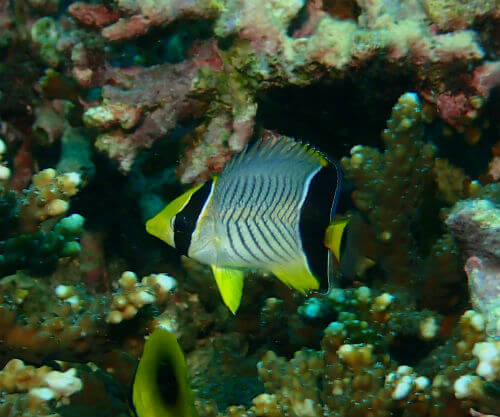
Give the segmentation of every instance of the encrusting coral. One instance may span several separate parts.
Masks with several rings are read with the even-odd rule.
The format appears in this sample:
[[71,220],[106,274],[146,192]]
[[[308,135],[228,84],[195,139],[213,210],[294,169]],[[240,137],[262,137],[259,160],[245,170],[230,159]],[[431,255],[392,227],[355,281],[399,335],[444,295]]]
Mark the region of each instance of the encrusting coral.
[[457,203],[447,217],[446,223],[464,246],[464,250],[468,258],[464,267],[468,277],[471,300],[475,309],[483,313],[487,321],[487,331],[491,337],[500,337],[500,210],[495,204],[488,200],[465,200]]
[[[97,26],[104,37],[113,42],[123,41],[146,34],[154,27],[174,23],[183,19],[201,19],[213,22],[213,37],[201,45],[197,44],[180,64],[164,64],[149,68],[110,69],[107,74],[96,74],[90,68],[88,77],[106,81],[102,104],[88,109],[85,118],[89,125],[107,129],[97,142],[98,147],[119,162],[122,170],[128,172],[138,149],[150,147],[155,141],[171,132],[173,127],[187,117],[197,117],[200,107],[210,109],[197,130],[198,139],[191,154],[187,155],[182,171],[185,183],[208,174],[201,169],[219,169],[232,153],[240,150],[250,137],[257,110],[257,97],[271,87],[293,85],[308,86],[322,79],[339,79],[366,65],[382,53],[389,64],[404,68],[407,62],[411,62],[418,78],[419,91],[446,121],[460,129],[470,124],[481,112],[481,108],[495,82],[487,81],[498,77],[499,69],[478,66],[471,77],[475,82],[464,86],[465,78],[457,79],[453,68],[481,62],[486,55],[473,32],[467,29],[478,16],[489,16],[494,8],[490,1],[467,10],[469,14],[464,25],[454,32],[435,34],[426,19],[436,11],[435,2],[430,2],[424,7],[417,2],[401,4],[397,2],[359,2],[360,11],[357,22],[328,15],[328,7],[321,2],[247,2],[232,1],[187,3],[181,0],[165,1],[154,4],[141,1],[116,5],[121,17],[110,19],[110,26],[104,23],[117,10],[100,5],[86,5],[80,1],[68,9],[76,20],[86,26]],[[223,50],[213,41],[214,37],[225,39],[233,37],[237,39],[227,50]],[[305,7],[305,21],[294,31],[289,29]],[[89,25],[89,20],[103,22]]]

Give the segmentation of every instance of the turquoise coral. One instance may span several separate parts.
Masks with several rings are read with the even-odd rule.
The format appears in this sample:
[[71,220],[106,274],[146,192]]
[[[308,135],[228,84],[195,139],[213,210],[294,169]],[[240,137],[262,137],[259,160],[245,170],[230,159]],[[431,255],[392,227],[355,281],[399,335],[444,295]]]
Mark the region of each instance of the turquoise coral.
[[80,251],[80,247],[77,241],[82,231],[84,220],[82,216],[75,214],[63,219],[57,224],[52,231],[46,232],[36,232],[32,234],[22,234],[5,240],[0,242],[0,275],[6,275],[14,273],[18,270],[25,270],[34,274],[50,274],[55,268],[57,262],[60,257],[73,257],[78,255]]

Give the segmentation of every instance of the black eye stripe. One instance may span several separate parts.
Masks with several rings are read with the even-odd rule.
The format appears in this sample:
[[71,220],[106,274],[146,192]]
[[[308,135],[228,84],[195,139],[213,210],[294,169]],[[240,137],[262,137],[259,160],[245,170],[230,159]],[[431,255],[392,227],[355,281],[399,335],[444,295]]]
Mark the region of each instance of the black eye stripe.
[[197,223],[198,218],[210,193],[212,186],[212,180],[208,181],[192,195],[189,201],[183,209],[176,215],[174,223],[174,240],[175,246],[182,254],[187,255],[188,250],[191,242],[191,237]]

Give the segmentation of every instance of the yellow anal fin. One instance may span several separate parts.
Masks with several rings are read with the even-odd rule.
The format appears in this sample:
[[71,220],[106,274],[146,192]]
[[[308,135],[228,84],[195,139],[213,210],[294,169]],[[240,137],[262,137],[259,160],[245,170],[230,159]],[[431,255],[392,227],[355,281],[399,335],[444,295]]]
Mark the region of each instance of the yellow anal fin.
[[319,289],[319,281],[312,273],[304,262],[293,262],[295,263],[279,265],[275,267],[271,270],[276,277],[288,286],[305,294],[306,290]]
[[332,222],[328,227],[325,234],[325,238],[324,243],[326,247],[330,249],[333,253],[339,265],[341,260],[340,257],[342,237],[345,229],[350,220],[346,219],[340,219]]
[[221,295],[224,302],[234,315],[240,306],[243,288],[244,271],[240,269],[218,267],[215,265],[211,265],[213,273]]

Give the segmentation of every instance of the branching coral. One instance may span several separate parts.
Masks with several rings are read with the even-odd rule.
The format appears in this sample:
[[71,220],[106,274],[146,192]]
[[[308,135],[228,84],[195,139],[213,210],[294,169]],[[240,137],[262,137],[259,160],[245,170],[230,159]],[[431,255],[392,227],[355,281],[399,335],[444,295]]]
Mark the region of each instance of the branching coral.
[[[449,355],[440,370],[432,372],[424,365],[416,368],[398,364],[386,349],[367,343],[346,343],[350,333],[335,321],[326,328],[321,345],[323,350],[301,350],[289,361],[271,352],[265,354],[258,366],[259,373],[267,392],[254,398],[253,405],[249,409],[230,407],[225,415],[232,416],[245,416],[252,415],[269,417],[290,416],[389,416],[396,411],[405,416],[447,416],[452,409],[455,415],[467,416],[470,404],[481,405],[482,409],[493,411],[496,403],[495,394],[490,392],[486,381],[474,373],[475,361],[472,352],[476,355],[484,348],[483,355],[487,356],[486,350],[494,347],[483,343],[484,318],[478,313],[471,311],[461,317],[461,330],[443,350],[435,352],[434,360],[443,355]],[[376,310],[381,301],[371,298],[367,306],[374,313],[372,325],[377,322]],[[202,415],[213,415],[201,405]],[[390,316],[394,308],[388,305],[386,316]]]
[[41,231],[30,234],[22,234],[12,237],[0,242],[0,278],[5,275],[13,273],[17,270],[27,270],[36,274],[47,274],[53,271],[59,258],[64,257],[73,257],[79,254],[80,250],[80,246],[78,240],[83,228],[84,218],[76,213],[63,219],[54,226],[53,230],[46,232]]
[[433,164],[434,146],[423,142],[423,127],[421,121],[421,111],[418,99],[415,94],[406,94],[400,98],[382,135],[386,148],[383,154],[373,148],[356,146],[351,149],[351,158],[345,158],[341,161],[347,177],[359,186],[352,197],[357,208],[368,214],[377,239],[380,243],[380,256],[383,261],[383,267],[399,282],[408,281],[416,271],[412,262],[419,256],[415,251],[415,240],[410,231],[427,185],[429,181]]
[[25,190],[21,198],[21,202],[19,210],[19,214],[22,230],[27,231],[32,231],[36,230],[39,223],[52,217],[58,217],[63,215],[68,211],[69,207],[68,200],[77,193],[81,181],[79,173],[68,173],[60,175],[53,169],[46,169],[35,175],[32,180],[32,184],[29,189]]
[[[115,293],[102,296],[92,296],[83,285],[66,279],[66,284],[59,283],[55,286],[43,280],[20,274],[5,277],[1,282],[0,337],[3,341],[0,351],[1,356],[16,351],[21,359],[38,362],[47,358],[78,361],[93,359],[97,361],[95,354],[108,352],[114,348],[119,340],[133,339],[134,335],[131,329],[136,328],[137,332],[136,336],[141,342],[143,329],[141,325],[152,320],[158,313],[144,307],[149,306],[163,307],[174,299],[170,281],[165,275],[147,276],[140,285],[134,279],[135,274],[129,272],[122,275],[121,282],[127,289],[122,288]],[[117,327],[123,319],[132,320],[137,314],[142,311],[141,317],[136,317],[135,321],[124,326]],[[69,270],[64,267],[61,272]],[[129,312],[133,307],[134,313]]]
[[54,370],[47,366],[37,368],[25,365],[21,360],[11,359],[0,372],[0,389],[7,394],[0,398],[0,413],[4,416],[13,416],[20,412],[27,416],[59,416],[54,413],[54,408],[62,404],[69,404],[69,397],[83,388],[82,382],[76,375],[76,371],[73,367],[64,372]]

